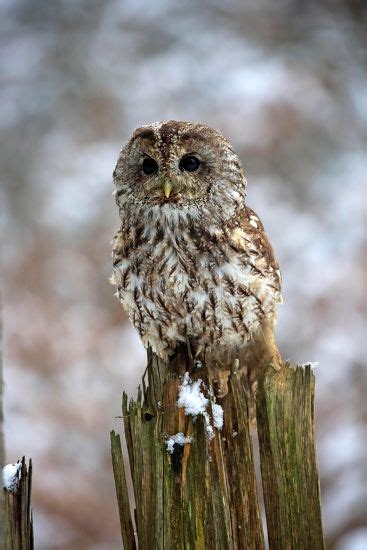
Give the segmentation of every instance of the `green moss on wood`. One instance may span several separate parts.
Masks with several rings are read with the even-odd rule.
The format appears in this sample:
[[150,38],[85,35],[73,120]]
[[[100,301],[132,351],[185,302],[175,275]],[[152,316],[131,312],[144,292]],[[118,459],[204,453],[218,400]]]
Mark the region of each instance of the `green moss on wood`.
[[319,482],[316,457],[314,425],[314,401],[315,379],[310,366],[293,368],[287,364],[278,373],[270,367],[264,372],[259,383],[257,398],[257,420],[260,449],[261,467],[267,523],[270,549],[294,548],[319,550],[324,548],[322,527]]

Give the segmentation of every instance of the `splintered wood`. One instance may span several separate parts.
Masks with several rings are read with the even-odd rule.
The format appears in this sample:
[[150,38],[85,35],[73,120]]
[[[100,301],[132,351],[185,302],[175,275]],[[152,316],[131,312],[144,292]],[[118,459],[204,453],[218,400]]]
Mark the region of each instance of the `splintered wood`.
[[[259,508],[245,385],[240,371],[233,369],[228,381],[228,392],[223,398],[215,397],[209,371],[203,363],[198,364],[182,349],[168,365],[149,352],[147,368],[136,400],[129,400],[125,392],[122,401],[123,422],[136,505],[134,521],[131,517],[124,464],[119,437],[112,433],[111,440],[114,471],[124,545],[126,549],[253,549],[265,549],[262,521]],[[271,549],[324,549],[321,521],[320,499],[313,424],[314,378],[310,368],[292,368],[286,364],[279,372],[270,367],[265,370],[259,384],[257,395],[257,420],[269,544]]]

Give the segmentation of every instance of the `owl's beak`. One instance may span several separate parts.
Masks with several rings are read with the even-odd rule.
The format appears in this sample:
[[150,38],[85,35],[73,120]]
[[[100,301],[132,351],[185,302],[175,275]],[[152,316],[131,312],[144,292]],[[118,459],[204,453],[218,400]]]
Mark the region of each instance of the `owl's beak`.
[[173,187],[171,182],[166,180],[163,185],[163,190],[165,195],[167,199],[170,197],[172,190]]

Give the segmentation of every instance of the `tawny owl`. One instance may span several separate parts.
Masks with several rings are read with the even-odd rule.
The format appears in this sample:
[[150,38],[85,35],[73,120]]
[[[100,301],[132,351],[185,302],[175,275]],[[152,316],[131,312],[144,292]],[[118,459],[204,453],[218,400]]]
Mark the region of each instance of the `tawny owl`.
[[188,342],[196,355],[223,367],[226,372],[230,362],[238,358],[242,367],[253,373],[271,360],[276,367],[280,367],[280,358],[274,339],[274,329],[277,305],[281,302],[281,277],[273,251],[260,219],[246,204],[246,180],[237,155],[222,134],[202,124],[170,121],[151,124],[137,129],[121,152],[114,173],[115,195],[122,223],[113,241],[113,281],[117,286],[117,294],[132,323],[137,329],[145,346],[150,345],[160,357],[167,358],[181,342]]

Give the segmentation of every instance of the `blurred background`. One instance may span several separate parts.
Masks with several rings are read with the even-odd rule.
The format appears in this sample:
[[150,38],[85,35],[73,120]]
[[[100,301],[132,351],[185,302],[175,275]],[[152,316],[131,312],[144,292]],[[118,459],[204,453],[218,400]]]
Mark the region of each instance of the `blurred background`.
[[120,429],[120,399],[123,388],[134,395],[145,365],[145,353],[135,332],[131,329],[107,280],[111,270],[110,241],[119,224],[112,194],[111,175],[120,149],[135,127],[152,121],[170,119],[200,121],[221,130],[232,142],[244,165],[248,180],[248,203],[262,218],[277,253],[284,280],[284,305],[280,308],[277,335],[283,358],[295,362],[318,361],[316,402],[318,446],[324,521],[328,548],[342,550],[367,549],[367,415],[366,324],[362,322],[366,307],[366,234],[367,202],[364,189],[367,175],[367,38],[365,1],[205,0],[201,1],[135,0],[0,0],[1,114],[2,205],[5,216],[4,261],[4,351],[6,459],[11,463],[24,454],[34,460],[33,496],[36,545],[37,549],[116,549],[121,547],[118,516],[109,453],[109,429]]

